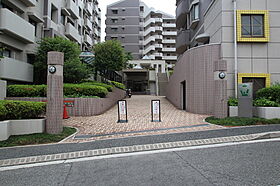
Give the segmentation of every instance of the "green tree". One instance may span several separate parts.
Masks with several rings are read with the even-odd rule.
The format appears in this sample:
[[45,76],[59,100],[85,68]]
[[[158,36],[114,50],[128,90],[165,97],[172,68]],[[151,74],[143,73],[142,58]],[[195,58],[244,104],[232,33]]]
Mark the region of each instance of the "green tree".
[[116,40],[109,40],[102,43],[97,44],[94,48],[95,57],[95,61],[94,65],[96,70],[99,71],[109,70],[114,71],[119,71],[126,67],[126,62],[132,57],[131,54],[126,53],[124,49],[122,47],[120,42]]
[[39,84],[46,84],[47,80],[47,53],[50,51],[56,51],[64,53],[64,83],[76,83],[84,79],[89,77],[90,71],[86,64],[81,63],[79,56],[81,52],[78,45],[75,43],[66,39],[59,37],[54,38],[44,38],[38,43],[39,45],[36,55],[36,59],[34,63],[34,83]]

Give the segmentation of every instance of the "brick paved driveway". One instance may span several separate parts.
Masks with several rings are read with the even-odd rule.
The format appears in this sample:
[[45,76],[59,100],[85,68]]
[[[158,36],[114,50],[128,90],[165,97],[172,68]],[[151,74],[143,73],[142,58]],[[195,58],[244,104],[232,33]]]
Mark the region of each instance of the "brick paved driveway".
[[[209,116],[189,113],[175,108],[165,97],[161,97],[141,95],[135,95],[127,99],[128,111],[128,123],[117,123],[117,106],[115,106],[102,115],[87,117],[72,117],[64,121],[64,126],[71,126],[79,128],[79,132],[74,139],[67,140],[67,142],[74,141],[78,142],[83,141],[88,141],[97,139],[114,138],[141,135],[161,134],[181,132],[207,130],[223,128],[220,126],[214,125],[204,122],[204,119]],[[150,105],[152,99],[161,99],[162,122],[151,122],[151,110]]]

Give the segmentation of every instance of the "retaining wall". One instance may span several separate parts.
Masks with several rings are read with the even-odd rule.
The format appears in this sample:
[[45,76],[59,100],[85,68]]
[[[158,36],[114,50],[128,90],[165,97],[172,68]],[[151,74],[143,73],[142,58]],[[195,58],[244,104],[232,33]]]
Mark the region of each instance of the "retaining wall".
[[[117,103],[118,100],[125,98],[125,91],[114,87],[113,92],[109,92],[106,98],[66,98],[63,100],[70,101],[74,101],[74,106],[72,107],[67,107],[67,109],[68,115],[73,116],[90,116],[97,115],[101,114],[105,112]],[[45,99],[47,98],[38,98],[18,97],[8,97],[5,99],[10,100],[33,101],[38,101],[38,102],[47,100]]]

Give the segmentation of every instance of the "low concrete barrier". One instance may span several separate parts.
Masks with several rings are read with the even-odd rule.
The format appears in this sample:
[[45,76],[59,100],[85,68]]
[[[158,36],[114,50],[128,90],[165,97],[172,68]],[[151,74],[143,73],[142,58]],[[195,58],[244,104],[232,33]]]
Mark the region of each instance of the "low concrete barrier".
[[[118,100],[125,98],[125,91],[114,87],[113,92],[109,92],[109,94],[105,97],[107,98],[66,98],[63,100],[70,101],[74,101],[74,106],[72,107],[67,107],[67,109],[68,115],[73,116],[92,116],[102,114],[116,104]],[[42,101],[46,101],[46,98],[39,98],[19,97],[7,97],[6,100],[11,100],[32,101],[36,101],[40,102]]]
[[43,133],[45,130],[45,123],[46,119],[28,119],[24,120],[13,120],[1,121],[0,124],[0,141],[2,141],[6,140],[12,135],[22,135],[26,134]]
[[[257,117],[268,119],[280,118],[280,107],[254,107],[253,110],[253,114],[256,118]],[[230,106],[229,109],[229,116],[232,117],[238,116],[238,107],[236,106]]]

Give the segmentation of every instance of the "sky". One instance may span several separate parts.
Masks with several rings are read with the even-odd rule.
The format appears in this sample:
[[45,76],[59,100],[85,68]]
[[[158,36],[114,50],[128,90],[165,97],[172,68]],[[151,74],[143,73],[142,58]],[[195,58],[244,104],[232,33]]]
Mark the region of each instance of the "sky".
[[[167,13],[172,15],[175,16],[176,6],[176,0],[141,0],[150,7],[152,7],[156,9],[156,10],[160,10]],[[106,16],[105,18],[107,4],[108,5],[111,4],[118,1],[119,0],[99,0],[99,7],[101,8],[101,12],[102,16],[101,17],[102,21],[101,28],[102,26],[101,41],[104,41],[105,35],[105,22]]]

